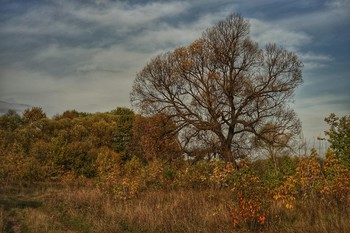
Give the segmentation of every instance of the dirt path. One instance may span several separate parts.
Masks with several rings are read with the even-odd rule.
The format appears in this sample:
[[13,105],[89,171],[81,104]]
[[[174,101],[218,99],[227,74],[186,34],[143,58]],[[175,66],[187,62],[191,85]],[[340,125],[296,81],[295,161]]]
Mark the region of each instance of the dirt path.
[[0,218],[0,232],[8,233],[37,232],[72,232],[72,231],[50,216],[50,212],[45,204],[46,198],[50,195],[44,190],[37,190],[30,188],[14,188],[0,191],[0,205],[1,211]]
[[20,225],[15,217],[12,216],[7,219],[8,223],[7,221],[8,226],[7,227],[9,232],[14,233],[20,233],[22,232],[21,229]]
[[2,211],[1,220],[3,226],[1,226],[0,230],[5,232],[12,233],[19,233],[23,232],[21,225],[22,225],[18,214],[26,209],[31,208],[39,208],[42,204],[40,201],[36,200],[32,193],[25,194],[24,196],[22,192],[17,193],[15,189],[12,190],[8,190],[0,192],[0,206]]

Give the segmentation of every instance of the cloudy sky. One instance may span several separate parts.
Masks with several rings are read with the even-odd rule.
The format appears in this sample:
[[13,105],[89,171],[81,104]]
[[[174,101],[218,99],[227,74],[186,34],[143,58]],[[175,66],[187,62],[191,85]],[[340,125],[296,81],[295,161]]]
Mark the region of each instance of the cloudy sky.
[[350,115],[350,0],[259,0],[254,1],[238,0],[195,0],[181,1],[126,0],[120,1],[96,0],[0,0],[0,115],[10,109],[15,109],[20,112],[31,106],[40,106],[49,116],[69,110],[92,112],[105,112],[120,106],[130,107],[129,96],[135,75],[155,55],[178,47],[187,45],[200,36],[205,29],[212,26],[218,21],[224,19],[231,13],[239,13],[251,22],[251,38],[257,41],[262,46],[269,42],[274,42],[297,53],[304,63],[303,73],[304,83],[296,92],[294,107],[302,121],[305,136],[309,138],[323,136],[323,132],[327,127],[323,120],[331,111],[341,115]]

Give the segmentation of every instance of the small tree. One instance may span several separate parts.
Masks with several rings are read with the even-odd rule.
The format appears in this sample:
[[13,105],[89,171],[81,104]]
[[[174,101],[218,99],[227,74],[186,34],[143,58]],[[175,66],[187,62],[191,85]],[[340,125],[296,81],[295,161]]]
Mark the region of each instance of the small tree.
[[330,137],[328,141],[331,143],[331,147],[339,160],[343,163],[349,168],[350,168],[350,115],[341,117],[336,116],[333,112],[329,117],[325,118],[325,121],[330,125],[330,129],[327,131],[325,131],[325,134]]
[[[263,127],[260,132],[261,136],[257,138],[255,144],[258,150],[261,150],[264,155],[268,157],[272,160],[274,165],[275,171],[279,171],[279,167],[278,158],[282,156],[288,156],[295,146],[296,141],[296,137],[300,132],[300,125],[296,122],[288,127],[279,127],[274,125],[268,124]],[[295,120],[293,115],[290,119]]]
[[47,117],[46,116],[46,115],[42,109],[43,108],[37,107],[33,107],[29,109],[24,110],[23,117],[25,121],[30,122],[34,122],[40,120]]
[[287,106],[292,97],[294,91],[302,82],[301,68],[302,64],[295,54],[271,43],[263,49],[259,48],[258,44],[249,38],[249,22],[239,15],[231,15],[226,19],[204,32],[202,36],[187,47],[181,47],[152,59],[136,77],[131,94],[132,104],[142,112],[148,114],[162,113],[172,119],[175,124],[183,146],[189,148],[205,144],[216,145],[217,152],[227,161],[235,162],[236,159],[246,156],[252,147],[252,142],[257,138],[263,138],[262,129],[267,124],[275,125],[277,129],[288,128],[292,125],[298,125],[299,122],[293,110]]

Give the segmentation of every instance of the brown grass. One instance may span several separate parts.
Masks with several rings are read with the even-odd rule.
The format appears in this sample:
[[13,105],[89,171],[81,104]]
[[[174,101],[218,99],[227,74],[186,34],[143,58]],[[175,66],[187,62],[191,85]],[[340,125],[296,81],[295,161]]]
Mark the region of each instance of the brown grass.
[[349,207],[350,201],[345,202],[347,203],[328,202],[315,199],[317,200],[313,200],[305,201],[299,204],[298,213],[299,221],[296,222],[295,226],[298,232],[310,232],[308,233],[317,232],[350,232],[350,205]]
[[[205,232],[249,232],[249,228],[243,225],[239,228],[233,229],[232,220],[229,213],[229,207],[233,205],[231,195],[228,190],[173,190],[169,191],[159,190],[148,190],[142,193],[138,197],[128,200],[116,200],[111,196],[102,192],[92,184],[78,185],[53,185],[39,185],[32,187],[2,190],[0,197],[0,232],[7,232],[25,232],[110,232]],[[345,204],[328,203],[320,200],[311,200],[307,201],[299,201],[293,209],[289,210],[275,206],[271,208],[268,220],[268,225],[261,229],[262,232],[350,232],[350,225],[348,220],[350,216],[349,206]]]
[[[97,232],[227,232],[232,229],[231,220],[227,209],[229,193],[225,192],[216,193],[213,191],[196,191],[192,190],[172,191],[167,192],[151,190],[141,194],[138,198],[124,201],[116,201],[105,195],[96,189],[78,189],[67,193],[59,192],[55,198],[57,200],[68,209],[67,213],[72,220],[82,215],[85,223],[89,223],[89,226]],[[50,204],[56,205],[54,202]]]

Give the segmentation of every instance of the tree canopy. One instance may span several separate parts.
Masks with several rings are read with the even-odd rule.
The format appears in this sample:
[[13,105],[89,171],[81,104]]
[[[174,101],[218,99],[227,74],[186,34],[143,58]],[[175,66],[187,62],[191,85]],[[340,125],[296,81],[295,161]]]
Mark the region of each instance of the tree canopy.
[[300,129],[300,123],[295,113],[288,105],[292,100],[294,91],[302,82],[302,64],[295,53],[273,44],[269,44],[264,48],[260,48],[257,42],[252,41],[249,37],[250,23],[240,15],[232,14],[225,20],[221,21],[213,27],[206,30],[200,38],[192,43],[187,47],[181,47],[169,52],[156,56],[137,74],[131,94],[131,103],[142,113],[152,115],[158,113],[162,113],[169,117],[176,125],[176,132],[184,151],[205,150],[209,148],[213,153],[217,152],[225,161],[234,161],[247,155],[256,140],[271,141],[271,134],[298,133]]

